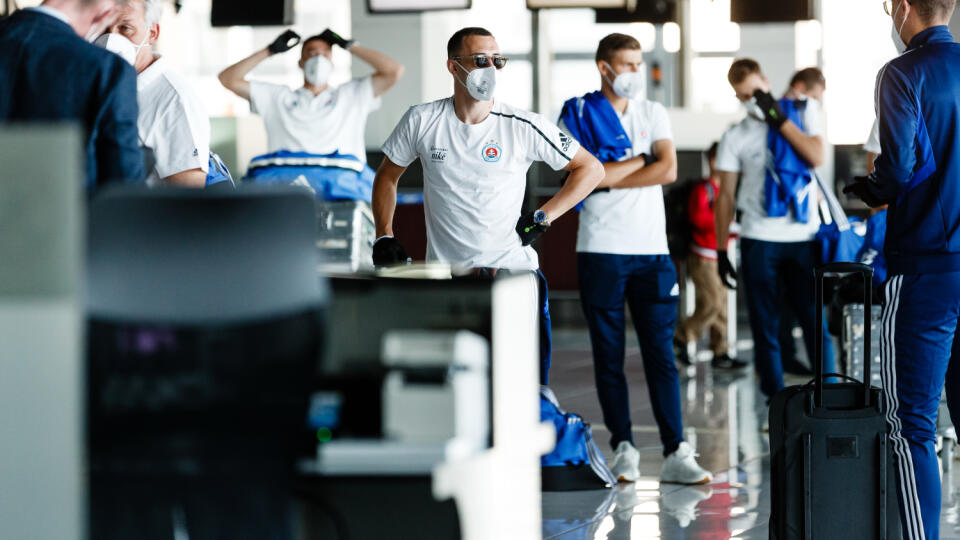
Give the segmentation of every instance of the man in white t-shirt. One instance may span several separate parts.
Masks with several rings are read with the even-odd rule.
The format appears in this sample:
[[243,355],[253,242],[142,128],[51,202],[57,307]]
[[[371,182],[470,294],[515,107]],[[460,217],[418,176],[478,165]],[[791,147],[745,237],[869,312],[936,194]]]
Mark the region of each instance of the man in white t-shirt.
[[[739,100],[746,105],[747,115],[740,123],[727,130],[720,142],[717,159],[720,189],[715,205],[717,245],[726,245],[735,207],[741,211],[741,247],[743,282],[754,344],[754,360],[764,394],[770,397],[783,387],[781,352],[778,337],[780,318],[780,299],[787,296],[803,330],[807,351],[816,351],[815,334],[816,319],[812,273],[818,257],[814,238],[820,226],[815,189],[809,190],[805,205],[806,215],[769,216],[765,188],[768,161],[773,159],[768,143],[769,130],[775,129],[810,169],[823,165],[824,144],[817,100],[797,101],[801,126],[785,116],[778,102],[769,93],[770,83],[754,60],[738,58],[728,71],[728,79]],[[736,287],[737,275],[725,250],[718,252],[718,270],[722,281],[730,288]],[[822,344],[825,371],[833,372],[833,351],[829,338]]]
[[660,481],[687,484],[709,483],[711,475],[697,464],[693,448],[684,441],[678,374],[672,344],[675,328],[679,291],[676,270],[669,256],[662,185],[676,181],[677,159],[666,109],[660,104],[646,99],[641,44],[632,36],[614,33],[600,40],[596,55],[602,89],[564,103],[560,126],[604,162],[605,176],[598,190],[583,202],[576,245],[581,302],[589,327],[593,353],[595,381],[605,423],[611,434],[610,444],[617,451],[611,468],[620,481],[636,481],[639,477],[639,453],[633,444],[627,381],[624,370],[625,344],[624,304],[629,305],[640,345],[651,402],[666,457]]
[[[590,193],[604,176],[600,163],[543,116],[493,100],[499,70],[507,64],[493,36],[486,29],[473,27],[459,30],[448,40],[446,69],[454,79],[454,96],[409,108],[383,146],[385,157],[375,176],[372,201],[378,239],[373,248],[374,263],[379,266],[406,262],[407,254],[393,234],[392,226],[397,197],[397,184],[406,167],[419,157],[424,174],[424,204],[427,238],[426,260],[450,263],[458,271],[471,271],[494,276],[498,271],[524,272],[537,277],[540,285],[541,383],[546,384],[549,365],[549,318],[545,280],[539,270],[538,255],[530,244],[556,220]],[[569,171],[568,180],[558,193],[537,210],[521,215],[528,169],[534,160],[546,162],[552,169]]]
[[206,184],[209,160],[210,129],[208,116],[199,98],[180,76],[170,70],[164,58],[154,53],[153,47],[159,38],[160,30],[159,21],[162,10],[161,0],[130,0],[122,9],[119,19],[96,43],[118,54],[132,64],[137,71],[138,103],[139,107],[138,128],[140,143],[145,148],[147,184],[154,187],[162,184],[203,188]]
[[[268,139],[268,152],[288,151],[324,155],[336,152],[351,155],[366,164],[366,151],[364,135],[367,116],[380,106],[380,96],[396,84],[403,74],[404,66],[386,55],[343,38],[328,28],[322,33],[303,41],[299,65],[304,72],[304,86],[294,90],[287,86],[247,80],[247,75],[259,64],[274,54],[285,52],[297,44],[301,37],[289,30],[280,35],[272,44],[220,72],[219,79],[224,86],[239,96],[250,101],[252,111],[263,117]],[[352,80],[337,87],[330,86],[327,81],[333,70],[332,46],[340,46],[375,69],[372,75]]]

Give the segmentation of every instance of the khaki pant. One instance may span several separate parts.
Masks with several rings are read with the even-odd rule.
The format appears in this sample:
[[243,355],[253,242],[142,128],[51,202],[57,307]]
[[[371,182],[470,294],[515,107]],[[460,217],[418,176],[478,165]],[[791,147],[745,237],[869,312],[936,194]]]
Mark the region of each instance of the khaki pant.
[[695,290],[695,312],[676,327],[676,338],[685,343],[697,340],[705,330],[709,330],[710,348],[714,355],[728,354],[727,333],[727,290],[720,280],[716,261],[705,259],[691,253],[688,258],[688,273],[694,284]]

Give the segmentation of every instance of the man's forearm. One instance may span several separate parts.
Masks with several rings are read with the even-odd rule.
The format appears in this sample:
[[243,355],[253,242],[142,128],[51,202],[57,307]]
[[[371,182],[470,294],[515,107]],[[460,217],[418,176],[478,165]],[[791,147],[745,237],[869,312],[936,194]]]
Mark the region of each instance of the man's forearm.
[[575,206],[584,199],[598,186],[604,175],[604,168],[594,160],[592,164],[585,165],[572,170],[567,180],[557,193],[541,207],[551,222],[557,219]]
[[629,176],[640,170],[646,165],[643,157],[638,156],[627,160],[603,163],[605,174],[604,178],[598,186],[598,188],[612,188]]
[[230,66],[222,71],[219,75],[219,80],[226,86],[232,81],[241,81],[259,64],[271,56],[271,54],[267,48],[263,48],[244,59]]
[[821,137],[812,137],[803,132],[798,126],[791,121],[785,122],[780,131],[790,144],[804,159],[812,167],[820,167],[824,161],[824,145]]
[[386,55],[373,49],[359,45],[352,45],[349,50],[351,54],[362,60],[373,68],[377,74],[390,75],[394,75],[402,71],[403,67],[401,63]]
[[385,235],[389,236],[393,236],[392,223],[395,211],[397,198],[397,185],[388,179],[378,175],[374,181],[372,193],[372,207],[375,221],[376,235],[378,238]]
[[721,191],[718,195],[714,205],[715,215],[715,227],[717,247],[718,250],[725,250],[728,243],[730,225],[733,220],[734,208],[734,202],[732,197],[727,193]]
[[164,184],[169,186],[198,188],[204,188],[206,184],[206,180],[207,174],[200,168],[184,171],[171,175],[163,179]]
[[655,162],[636,171],[616,184],[611,186],[612,189],[621,189],[641,187],[669,184],[675,181],[677,176],[676,163],[666,160]]

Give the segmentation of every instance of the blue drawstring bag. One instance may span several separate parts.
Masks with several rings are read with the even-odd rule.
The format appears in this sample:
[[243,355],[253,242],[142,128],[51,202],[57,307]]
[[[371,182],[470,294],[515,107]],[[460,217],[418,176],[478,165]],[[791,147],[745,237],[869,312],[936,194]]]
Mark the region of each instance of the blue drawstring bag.
[[553,450],[541,458],[542,491],[562,491],[599,489],[617,484],[617,480],[608,467],[593,438],[591,428],[579,415],[562,410],[553,392],[548,387],[541,387],[540,404],[541,422],[552,422],[556,430],[556,444]]
[[833,223],[821,225],[815,237],[819,250],[819,263],[824,264],[836,262],[857,262],[859,254],[864,244],[864,237],[857,234],[852,226],[843,231],[835,220]]
[[834,193],[823,182],[815,172],[811,171],[824,196],[827,212],[832,217],[832,222],[822,224],[815,237],[819,250],[819,264],[826,264],[836,262],[856,262],[860,251],[864,243],[864,234],[858,234],[847,217]]
[[362,200],[371,203],[374,171],[355,156],[338,152],[322,155],[300,152],[281,151],[255,157],[251,162],[245,180],[259,184],[301,184],[309,186],[314,192],[318,200]]
[[206,179],[205,187],[210,188],[211,186],[235,188],[235,184],[229,171],[218,154],[209,151],[208,166],[208,171]]

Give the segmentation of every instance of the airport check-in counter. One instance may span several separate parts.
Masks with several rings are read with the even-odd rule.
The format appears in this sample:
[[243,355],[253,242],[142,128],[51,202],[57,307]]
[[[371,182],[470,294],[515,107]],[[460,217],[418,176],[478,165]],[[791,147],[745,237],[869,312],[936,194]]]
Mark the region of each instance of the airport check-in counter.
[[332,300],[327,335],[328,350],[320,370],[321,387],[314,395],[309,418],[318,435],[316,458],[301,462],[301,510],[307,538],[396,538],[404,530],[413,538],[541,538],[539,457],[553,445],[553,431],[540,425],[537,402],[539,374],[535,281],[522,274],[490,280],[410,279],[355,276],[331,277]]

